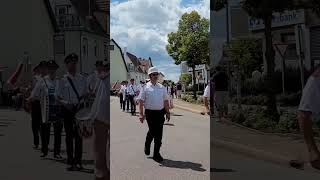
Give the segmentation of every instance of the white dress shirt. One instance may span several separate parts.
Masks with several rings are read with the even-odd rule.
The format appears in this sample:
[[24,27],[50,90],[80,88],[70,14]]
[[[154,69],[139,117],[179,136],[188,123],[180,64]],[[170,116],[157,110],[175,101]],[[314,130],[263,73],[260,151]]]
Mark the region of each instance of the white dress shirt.
[[203,97],[211,98],[210,97],[210,84],[208,84],[205,89],[204,92]]
[[107,112],[110,112],[110,99],[109,97],[110,95],[107,90],[108,89],[110,89],[106,86],[109,85],[109,77],[107,77],[103,79],[98,79],[99,83],[99,88],[98,86],[96,97],[92,107],[91,114],[91,119],[100,121],[106,124],[109,124],[110,122],[110,114]]
[[120,92],[120,94],[121,92],[124,96],[126,92],[125,93],[126,87],[125,85],[121,85]]
[[60,80],[59,85],[57,91],[57,96],[61,98],[64,102],[66,104],[70,104],[75,105],[79,103],[77,96],[67,78],[68,76],[72,80],[74,85],[77,90],[80,97],[83,96],[88,93],[87,85],[87,81],[85,77],[79,74],[77,74],[74,76],[68,73]]
[[88,88],[91,92],[92,91],[97,88],[95,87],[98,86],[97,83],[99,80],[98,73],[99,72],[95,71],[93,73],[88,76],[87,81]]
[[129,84],[127,90],[128,90],[128,94],[130,95],[134,95],[138,93],[138,89],[136,85],[132,84]]
[[164,107],[164,101],[169,99],[167,92],[166,87],[165,87],[159,83],[158,83],[154,85],[150,82],[148,82],[142,90],[138,99],[142,100],[144,103],[144,105],[145,109],[152,110],[162,110]]
[[[53,88],[55,91],[55,92],[54,96],[57,98],[56,90],[58,89],[59,81],[56,79],[52,80],[49,76],[45,76],[45,77],[38,81],[35,86],[31,93],[30,98],[34,99],[39,100],[41,105],[41,109],[42,121],[43,123],[48,122],[49,116],[49,107],[48,109],[49,103],[49,98],[48,100],[49,92],[49,88]],[[55,102],[50,102],[54,104],[49,104],[52,105],[57,105],[57,104],[56,100]]]
[[315,121],[319,121],[320,109],[320,77],[318,77],[310,76],[310,77],[307,82],[304,89],[303,90],[302,97],[300,102],[299,109],[301,111],[311,112],[313,117],[314,122]]

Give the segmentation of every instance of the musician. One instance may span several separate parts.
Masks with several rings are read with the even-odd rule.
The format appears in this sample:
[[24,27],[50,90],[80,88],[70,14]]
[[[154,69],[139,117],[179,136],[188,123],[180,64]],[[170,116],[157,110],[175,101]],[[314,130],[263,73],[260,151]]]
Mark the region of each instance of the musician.
[[103,61],[96,61],[95,66],[96,66],[96,70],[91,74],[89,75],[87,84],[88,84],[89,91],[93,94],[95,93],[93,92],[97,85],[97,83],[99,80],[98,76],[100,75],[98,74],[101,74],[104,68]]
[[[39,100],[37,99],[33,99],[35,100],[30,99],[31,107],[31,118],[33,137],[34,149],[38,149],[39,147],[40,131],[41,121],[41,105]],[[34,88],[38,81],[39,81],[45,76],[46,76],[48,71],[47,67],[47,63],[46,61],[42,61],[35,67],[34,71],[35,73],[33,79],[33,84],[31,88],[34,89]]]
[[82,157],[83,143],[82,138],[77,129],[77,125],[75,119],[75,115],[80,108],[80,105],[83,101],[84,97],[88,94],[87,83],[86,78],[77,72],[78,55],[72,53],[65,58],[65,64],[68,72],[62,78],[59,83],[57,94],[59,101],[62,105],[62,109],[61,110],[63,115],[65,132],[66,132],[66,139],[67,161],[68,166],[67,170],[71,171],[75,170],[79,170],[83,169],[82,164]]
[[128,91],[129,99],[131,106],[131,114],[133,117],[136,113],[136,106],[135,97],[136,97],[138,93],[138,89],[134,82],[136,81],[133,78],[132,80],[131,78],[130,83],[128,87]]
[[36,85],[31,94],[30,98],[39,100],[41,105],[41,113],[42,117],[41,130],[41,137],[42,147],[41,149],[42,153],[41,157],[46,157],[48,154],[48,147],[50,139],[50,133],[51,125],[53,122],[54,130],[54,158],[59,160],[63,158],[60,156],[61,144],[61,134],[63,125],[60,116],[58,103],[56,101],[56,91],[58,84],[58,80],[56,77],[56,72],[59,67],[54,60],[50,60],[47,64],[48,70],[48,75],[39,80]]

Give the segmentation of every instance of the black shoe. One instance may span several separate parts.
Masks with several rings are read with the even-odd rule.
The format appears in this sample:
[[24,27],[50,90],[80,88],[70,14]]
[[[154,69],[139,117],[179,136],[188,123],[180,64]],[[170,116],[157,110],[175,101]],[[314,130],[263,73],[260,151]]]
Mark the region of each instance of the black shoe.
[[150,154],[150,148],[145,147],[144,151],[145,153],[145,155],[149,156]]
[[153,160],[159,163],[163,161],[164,160],[162,156],[161,157],[160,153],[157,154],[153,156]]
[[35,145],[34,144],[33,149],[38,150],[39,149],[39,145]]
[[39,157],[43,158],[47,156],[48,154],[49,153],[44,153]]
[[59,154],[55,155],[54,154],[54,159],[58,160],[62,160],[63,159],[61,155]]
[[67,170],[68,171],[76,171],[76,167],[73,165],[68,165]]
[[83,168],[82,164],[78,164],[75,166],[77,170],[83,170],[85,168]]

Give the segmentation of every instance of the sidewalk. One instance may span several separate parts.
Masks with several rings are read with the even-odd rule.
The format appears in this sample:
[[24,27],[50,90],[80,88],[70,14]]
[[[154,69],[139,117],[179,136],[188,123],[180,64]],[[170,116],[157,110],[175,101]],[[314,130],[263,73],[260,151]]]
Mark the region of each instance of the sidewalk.
[[186,102],[180,99],[173,99],[173,102],[174,108],[180,109],[188,111],[199,114],[203,112],[204,112],[205,108],[205,107],[201,105],[193,104]]
[[[297,159],[307,161],[308,159],[306,148],[303,138],[295,136],[275,134],[268,134],[246,128],[239,127],[230,123],[217,123],[212,120],[211,123],[211,151],[214,151],[214,147],[219,147],[226,148],[235,152],[240,153],[259,159],[261,159],[275,163],[286,166],[289,166],[289,161]],[[174,104],[175,108],[176,108],[196,113],[200,113],[204,111],[204,106],[192,104],[178,99],[174,99]],[[313,171],[311,167],[307,167],[308,170]]]

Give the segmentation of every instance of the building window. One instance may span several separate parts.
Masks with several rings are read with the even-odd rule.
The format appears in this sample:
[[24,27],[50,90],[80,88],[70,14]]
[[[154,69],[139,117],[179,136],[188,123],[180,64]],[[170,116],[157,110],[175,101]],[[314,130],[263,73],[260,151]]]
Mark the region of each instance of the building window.
[[82,51],[83,57],[86,57],[88,54],[88,50],[87,46],[88,44],[88,40],[85,38],[83,38],[83,42],[82,45],[83,43],[82,47]]
[[65,55],[65,43],[64,36],[62,35],[56,35],[54,38],[54,53],[56,54],[60,54]]

